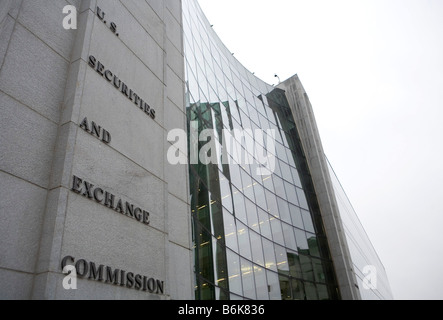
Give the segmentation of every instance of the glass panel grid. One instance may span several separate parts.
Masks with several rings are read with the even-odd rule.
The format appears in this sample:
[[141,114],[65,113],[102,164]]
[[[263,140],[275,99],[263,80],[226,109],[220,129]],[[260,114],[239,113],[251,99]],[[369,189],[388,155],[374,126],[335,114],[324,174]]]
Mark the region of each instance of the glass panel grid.
[[[196,0],[183,0],[184,14],[184,45],[186,65],[186,96],[188,121],[198,121],[199,133],[204,129],[212,129],[217,140],[222,145],[227,136],[232,137],[233,144],[232,148],[214,150],[219,163],[206,165],[200,163],[190,166],[190,185],[195,265],[196,299],[295,299],[332,299],[337,286],[331,272],[332,264],[324,235],[319,235],[315,232],[323,229],[317,212],[312,211],[312,193],[306,191],[306,178],[310,175],[298,165],[304,161],[299,140],[294,134],[294,124],[285,96],[250,73],[236,60],[219,39],[202,13]],[[275,156],[275,171],[267,176],[257,176],[258,151]],[[270,144],[267,134],[268,129],[274,130],[276,142]],[[263,130],[263,136],[256,135],[256,130]],[[227,159],[227,163],[221,163],[220,159]],[[199,149],[206,143],[200,142]]]

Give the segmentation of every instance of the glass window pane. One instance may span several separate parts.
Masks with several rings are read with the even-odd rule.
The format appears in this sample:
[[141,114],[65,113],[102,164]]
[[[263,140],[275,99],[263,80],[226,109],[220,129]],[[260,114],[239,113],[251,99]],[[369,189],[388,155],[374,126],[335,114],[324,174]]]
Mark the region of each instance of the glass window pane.
[[295,229],[295,233],[298,250],[300,253],[309,254],[309,248],[307,240],[305,231],[297,229]]
[[302,209],[301,212],[305,228],[305,230],[311,232],[311,233],[315,233],[315,229],[314,228],[312,219],[311,214],[310,212]]
[[269,300],[269,295],[268,293],[269,289],[267,283],[265,269],[256,265],[254,265],[254,274],[256,286],[257,299],[260,300]]
[[289,148],[286,148],[286,152],[288,160],[289,165],[291,166],[291,169],[296,166],[292,152]]
[[255,204],[249,200],[250,199],[245,198],[246,209],[248,225],[251,229],[259,233],[260,231],[259,229],[259,225],[257,215],[257,208]]
[[259,208],[258,207],[258,212],[259,222],[261,234],[262,235],[265,237],[266,237],[271,240],[273,239],[272,236],[271,228],[270,223],[270,215],[266,212]]
[[321,260],[313,258],[312,260],[314,276],[316,282],[325,283],[326,283],[326,277],[322,262]]
[[299,255],[295,252],[288,252],[287,255],[290,273],[291,276],[294,277],[301,279],[303,278],[303,274],[301,268]]
[[236,218],[245,223],[247,223],[247,218],[246,214],[245,201],[243,194],[238,190],[234,188],[233,191],[233,198],[234,202],[235,214]]
[[276,244],[274,246],[277,265],[277,269],[279,273],[283,273],[286,274],[290,271],[288,262],[287,253],[285,248]]
[[253,261],[257,264],[264,266],[264,259],[262,246],[261,237],[257,234],[254,232],[250,232],[250,234],[252,254]]
[[282,173],[282,177],[286,180],[292,183],[293,183],[292,173],[291,173],[289,165],[283,162],[280,162],[281,171]]
[[279,278],[277,273],[271,271],[267,271],[267,277],[269,292],[269,299],[272,300],[281,300],[282,298],[280,287],[280,285]]
[[292,298],[295,300],[306,300],[306,296],[303,283],[304,282],[294,279],[291,280]]
[[241,263],[242,279],[244,290],[244,296],[249,299],[253,299],[253,300],[257,299],[254,277],[253,267],[252,263],[244,259],[241,259]]
[[277,203],[275,195],[267,190],[266,191],[267,210],[269,213],[270,214],[276,217],[279,217],[279,212]]
[[233,162],[232,158],[230,158],[230,162],[231,164],[229,165],[230,171],[231,180],[234,185],[238,188],[241,188],[242,186],[241,176],[240,171],[240,166],[237,164],[233,164]]
[[200,286],[198,290],[198,294],[199,294],[201,300],[213,300],[215,296],[218,300],[219,297],[216,297],[215,294],[215,290],[213,285],[207,282],[201,282]]
[[270,189],[268,190],[274,191],[274,187],[273,182],[271,174],[270,176],[263,176],[263,181],[265,188]]
[[196,237],[196,246],[198,246],[199,255],[198,257],[197,266],[199,271],[199,275],[203,277],[212,281],[213,279],[213,264],[212,253],[213,255],[212,248],[212,238],[210,234],[202,227],[200,223],[197,223],[197,231],[198,237]]
[[230,250],[228,248],[227,253],[227,263],[229,275],[229,291],[234,293],[236,294],[243,295],[242,285],[240,271],[240,263],[239,256]]
[[275,242],[283,246],[285,246],[284,238],[280,220],[277,219],[272,217],[270,220],[271,222],[271,228],[274,242]]
[[293,227],[285,223],[282,223],[283,231],[286,247],[291,249],[293,250],[297,250],[296,239],[295,241],[294,231]]
[[305,288],[306,298],[308,300],[318,300],[318,298],[315,284],[306,282],[304,284]]
[[245,299],[241,296],[237,295],[231,293],[230,296],[230,300],[233,301],[241,301]]
[[240,170],[242,174],[243,188],[243,192],[245,195],[247,197],[254,202],[255,202],[254,192],[253,189],[253,182],[250,176],[244,170]]
[[233,211],[232,198],[230,184],[228,179],[220,172],[220,186],[221,198],[223,206],[230,212],[232,213]]
[[291,168],[291,169],[293,180],[296,185],[297,186],[301,188],[302,188],[302,186],[298,171],[298,170],[292,167]]
[[306,232],[309,249],[309,251],[312,256],[321,257],[316,236],[315,234],[307,233]]
[[[282,144],[278,143],[275,144],[277,155],[277,157],[285,162],[287,162],[287,158],[285,148]],[[281,167],[282,171],[283,178],[286,172],[284,170],[283,172],[283,167]],[[282,163],[279,164],[282,165]]]
[[[279,161],[275,161],[275,166],[274,171],[273,173],[281,177],[281,173],[279,163]],[[272,153],[274,152],[271,148],[267,150]],[[279,134],[276,134],[276,138],[279,137]]]
[[229,107],[233,118],[240,122],[240,116],[238,110],[237,105],[233,100],[229,99]]
[[298,188],[297,187],[297,192],[298,198],[300,205],[300,207],[305,208],[303,209],[309,210],[309,208],[305,194],[305,193],[302,189]]
[[280,288],[281,300],[292,300],[292,294],[291,285],[289,277],[284,276],[280,274],[279,275],[279,280]]
[[274,246],[272,242],[264,238],[262,238],[263,248],[265,260],[265,267],[270,270],[277,271],[277,267],[276,263]]
[[220,287],[224,289],[228,289],[228,274],[226,256],[227,258],[226,251],[226,247],[214,238],[212,242],[213,257],[207,257],[214,260],[214,275],[207,279],[214,279],[215,284]]
[[303,219],[302,218],[301,213],[301,209],[291,204],[289,204],[291,219],[292,217],[292,224],[298,228],[303,229],[304,229]]
[[289,209],[288,203],[284,200],[278,197],[277,196],[277,200],[279,211],[280,219],[281,219],[286,222],[291,224],[292,223],[290,214]]
[[225,232],[225,238],[226,246],[232,249],[233,251],[238,252],[237,234],[237,230],[234,217],[226,210],[223,210],[223,216]]
[[268,208],[267,207],[264,188],[258,183],[254,183],[254,187],[255,195],[257,200],[256,204],[260,207],[264,209]]
[[245,224],[240,223],[242,222],[237,222],[237,235],[240,255],[246,258],[247,259],[252,260],[251,244],[250,243],[249,231]]
[[289,182],[284,181],[285,188],[287,196],[288,201],[296,205],[298,205],[298,200],[296,191],[296,187],[292,184],[288,183]]
[[313,269],[310,257],[304,255],[300,255],[299,257],[300,259],[300,263],[304,279],[310,281],[315,281]]
[[287,199],[285,189],[284,184],[282,179],[274,175],[273,177],[275,189],[275,194],[284,199]]

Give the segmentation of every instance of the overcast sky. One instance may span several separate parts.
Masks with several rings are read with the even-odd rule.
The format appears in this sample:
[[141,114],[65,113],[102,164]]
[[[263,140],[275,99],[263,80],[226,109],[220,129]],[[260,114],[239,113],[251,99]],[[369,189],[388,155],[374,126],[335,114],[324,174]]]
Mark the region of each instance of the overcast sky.
[[297,73],[307,91],[314,109],[325,151],[362,222],[387,271],[395,299],[443,299],[443,0],[198,0],[218,35],[241,63],[260,78],[271,84],[278,83],[273,74],[278,74],[282,81]]

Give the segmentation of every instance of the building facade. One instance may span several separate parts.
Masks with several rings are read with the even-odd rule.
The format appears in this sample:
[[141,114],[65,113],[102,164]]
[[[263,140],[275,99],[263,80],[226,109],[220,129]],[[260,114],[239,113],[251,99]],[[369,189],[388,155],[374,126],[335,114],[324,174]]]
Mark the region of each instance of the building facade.
[[[381,263],[367,238],[355,236],[342,212],[350,203],[344,204],[339,185],[323,153],[311,107],[297,75],[274,88],[258,79],[238,62],[215,34],[196,0],[63,0],[52,2],[41,0],[4,0],[0,5],[0,299],[190,299],[273,299],[277,300],[391,298],[389,285]],[[365,267],[370,264],[377,267],[381,287],[364,291]],[[185,142],[171,139],[171,132],[185,132]],[[171,161],[171,154],[184,161]]]
[[[193,299],[192,271],[187,167],[171,166],[165,157],[170,144],[165,137],[172,128],[185,128],[186,118],[184,99],[184,65],[182,43],[182,13],[180,1],[59,0],[13,0],[1,1],[0,82],[0,133],[0,183],[1,189],[0,220],[0,298],[5,299]],[[63,268],[70,265],[75,266],[78,274],[77,289],[65,289]],[[65,29],[63,24],[71,13],[66,6],[74,6],[76,10],[77,29]]]

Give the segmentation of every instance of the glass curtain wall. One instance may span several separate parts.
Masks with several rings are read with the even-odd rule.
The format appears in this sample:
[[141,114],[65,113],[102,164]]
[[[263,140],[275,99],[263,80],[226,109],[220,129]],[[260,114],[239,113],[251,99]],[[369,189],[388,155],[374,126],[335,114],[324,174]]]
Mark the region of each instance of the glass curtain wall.
[[[186,95],[189,139],[190,183],[195,266],[195,298],[205,300],[255,299],[296,300],[339,299],[340,296],[312,182],[298,135],[294,120],[283,91],[264,83],[243,67],[217,37],[200,8],[196,0],[183,0],[184,24],[184,38],[187,90]],[[273,162],[272,170],[262,170],[264,163],[259,153],[268,155],[268,163]]]
[[[393,300],[393,297],[386,271],[368,236],[361,223],[352,205],[335,173],[329,161],[327,160],[329,170],[340,213],[349,247],[351,257],[353,264],[353,268],[357,279],[360,292],[363,300]],[[369,276],[375,277],[370,284],[364,280]]]

